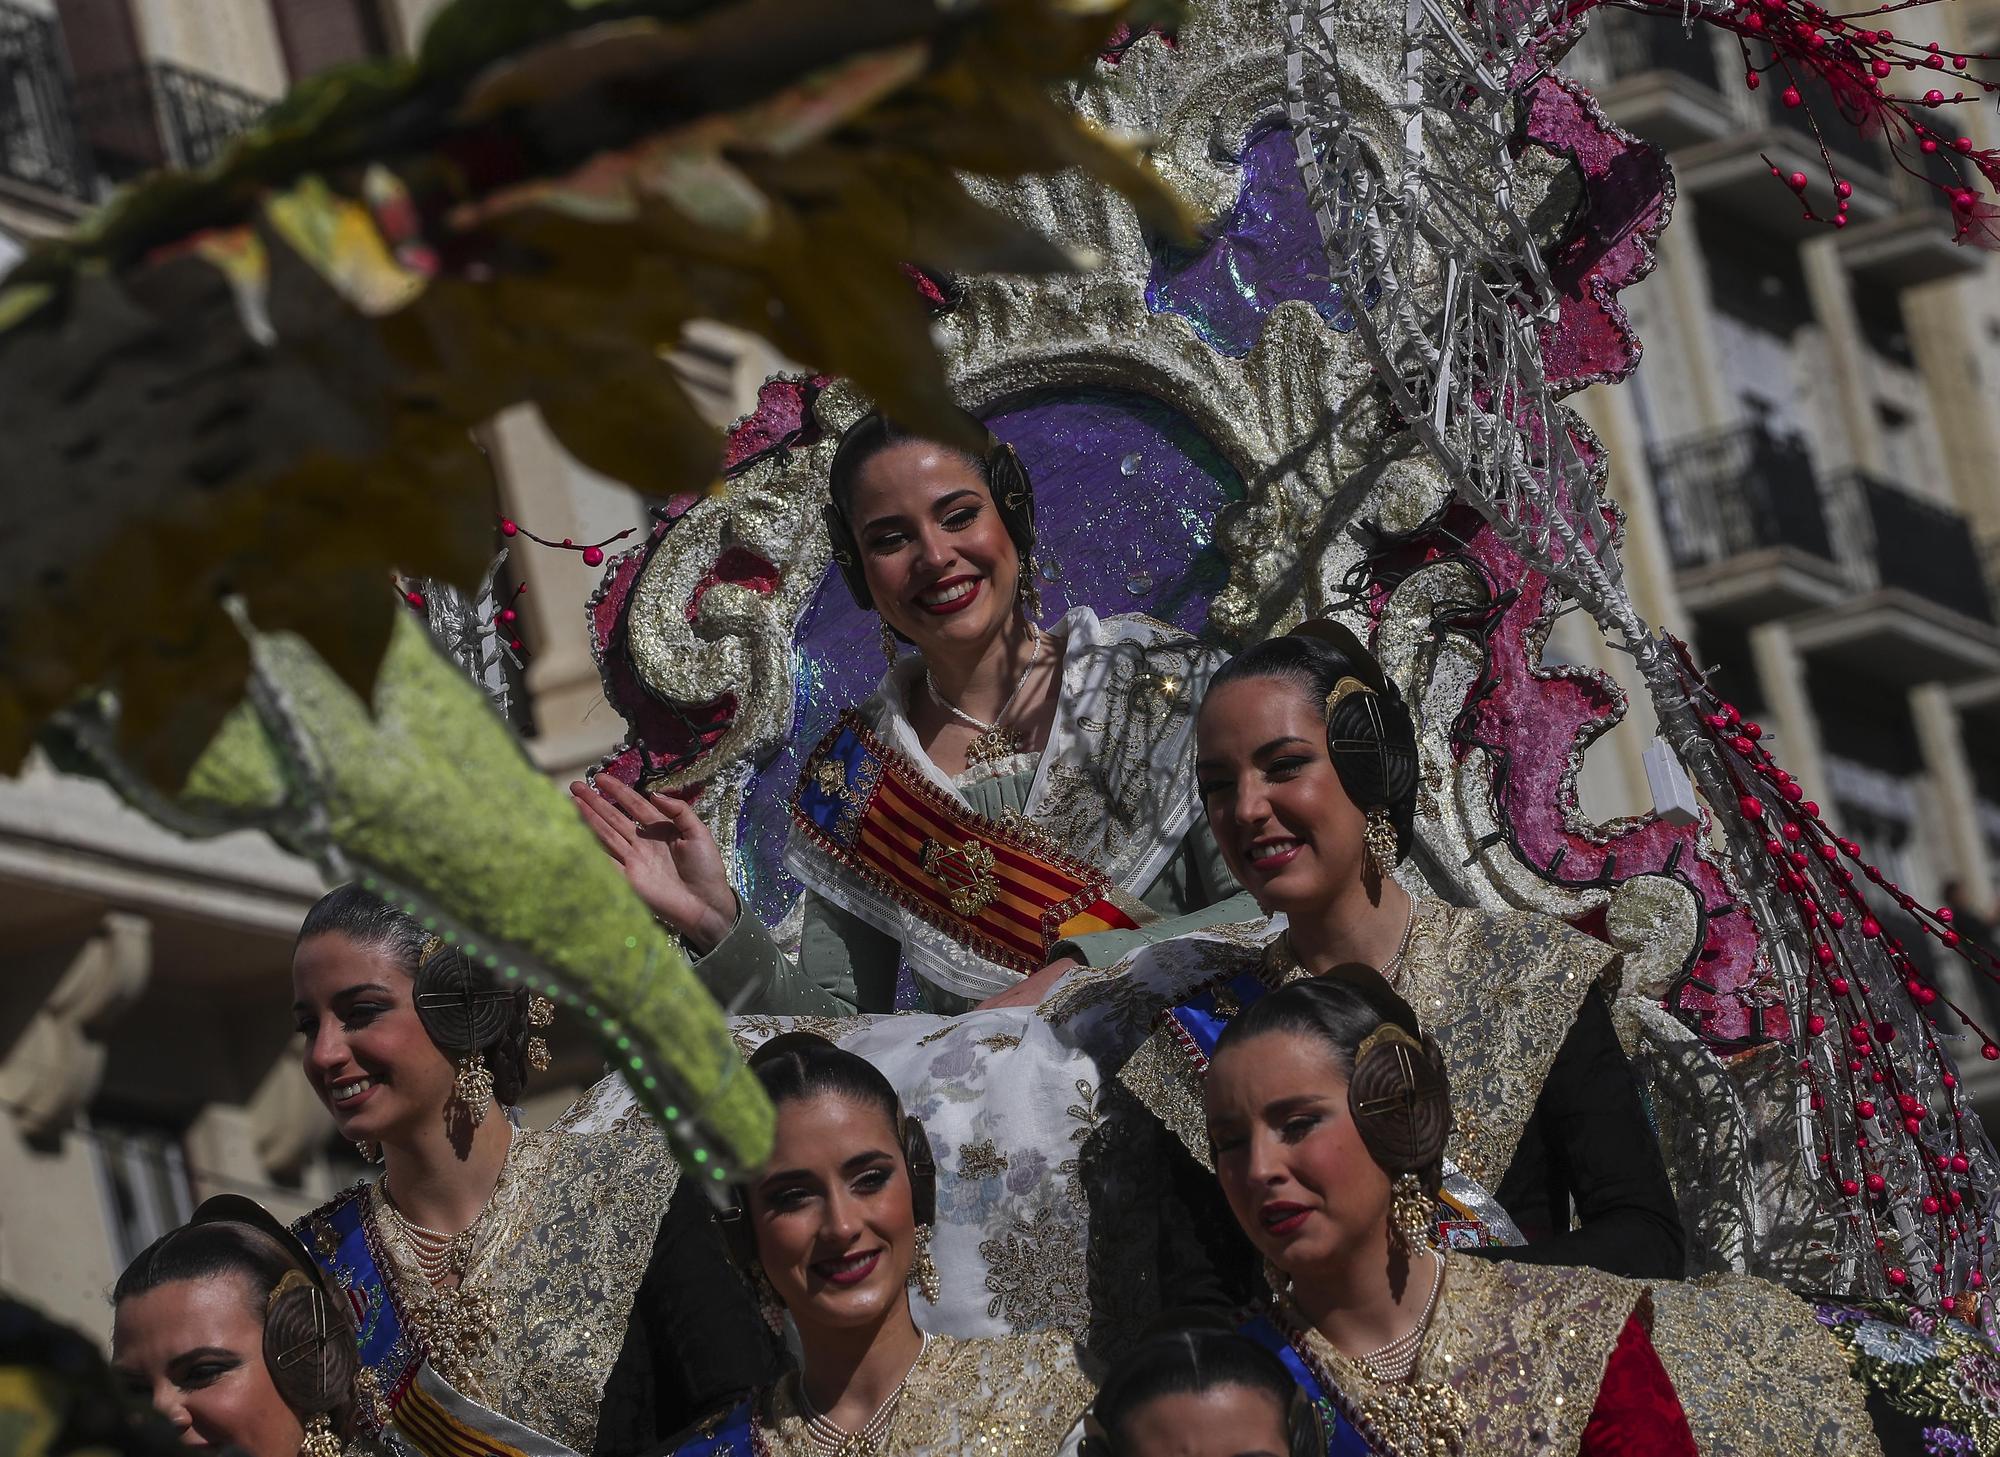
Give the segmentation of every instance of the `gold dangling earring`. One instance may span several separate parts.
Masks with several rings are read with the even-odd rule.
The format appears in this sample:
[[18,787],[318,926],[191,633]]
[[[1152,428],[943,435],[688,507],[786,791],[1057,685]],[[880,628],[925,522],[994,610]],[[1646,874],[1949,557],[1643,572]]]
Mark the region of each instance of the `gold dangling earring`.
[[458,1060],[453,1092],[454,1099],[461,1104],[472,1126],[476,1128],[482,1124],[494,1095],[494,1081],[481,1052],[474,1051],[465,1055]]
[[941,1279],[930,1249],[933,1233],[932,1226],[926,1224],[917,1226],[915,1232],[915,1251],[907,1283],[918,1290],[929,1304],[936,1305],[941,1297]]
[[341,1457],[342,1446],[327,1413],[315,1413],[305,1424],[303,1441],[299,1449],[299,1457]]
[[775,1334],[782,1335],[785,1309],[760,1264],[751,1266],[750,1281],[760,1314],[769,1329]]
[[1262,1263],[1263,1278],[1273,1294],[1281,1298],[1289,1296],[1292,1284],[1292,1278],[1267,1258]]
[[1398,860],[1396,833],[1386,806],[1377,805],[1367,808],[1364,835],[1364,846],[1377,876],[1385,879],[1390,876]]
[[[555,1017],[555,1006],[549,998],[537,994],[531,998],[527,1015],[528,1025],[532,1028],[546,1028],[552,1025]],[[552,1061],[547,1041],[542,1037],[537,1035],[528,1037],[525,1049],[527,1063],[533,1071],[542,1072],[549,1070]]]
[[379,1144],[369,1140],[355,1140],[352,1145],[364,1162],[371,1163],[379,1162],[381,1157]]
[[897,641],[889,625],[885,621],[880,624],[879,632],[881,649],[886,665],[893,668],[898,660],[898,646]]
[[1029,622],[1038,626],[1044,614],[1044,611],[1033,556],[1022,559],[1017,593]]
[[1435,1225],[1433,1202],[1414,1173],[1403,1173],[1394,1181],[1389,1219],[1391,1245],[1406,1255],[1414,1255],[1430,1249]]

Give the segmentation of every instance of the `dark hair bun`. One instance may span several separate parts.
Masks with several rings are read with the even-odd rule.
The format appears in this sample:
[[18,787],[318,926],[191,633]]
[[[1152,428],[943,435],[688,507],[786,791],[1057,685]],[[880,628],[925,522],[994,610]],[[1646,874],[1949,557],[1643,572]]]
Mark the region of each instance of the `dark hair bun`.
[[426,1032],[440,1050],[453,1057],[488,1049],[505,1037],[517,1015],[525,1019],[525,996],[514,989],[497,987],[453,945],[439,945],[422,961],[414,976],[414,1003]]
[[1356,1051],[1348,1089],[1348,1103],[1358,1131],[1373,1160],[1393,1178],[1408,1173],[1420,1174],[1433,1187],[1453,1127],[1449,1091],[1441,1050],[1428,1034],[1420,1040],[1393,1022],[1386,1021],[1364,1039]]
[[275,1388],[300,1419],[340,1412],[350,1400],[358,1367],[357,1344],[343,1312],[326,1294],[320,1283],[300,1270],[287,1271],[269,1297],[264,1332],[264,1355]]

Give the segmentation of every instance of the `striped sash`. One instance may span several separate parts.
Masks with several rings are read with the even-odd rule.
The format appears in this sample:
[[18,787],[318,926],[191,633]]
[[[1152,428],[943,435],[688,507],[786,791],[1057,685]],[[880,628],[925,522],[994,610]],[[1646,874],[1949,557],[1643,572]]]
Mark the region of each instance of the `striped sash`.
[[981,957],[1020,974],[1040,970],[1058,940],[1110,929],[1135,929],[1139,921],[1113,901],[1110,878],[1096,867],[1056,849],[1029,827],[994,822],[975,814],[943,792],[904,757],[881,742],[856,712],[848,711],[806,760],[793,808],[794,822],[811,843],[877,891]]
[[301,1222],[296,1231],[318,1262],[348,1294],[356,1326],[365,1395],[356,1405],[361,1424],[371,1437],[394,1435],[425,1457],[577,1457],[567,1446],[510,1420],[457,1392],[431,1366],[414,1331],[406,1324],[391,1282],[385,1277],[368,1225],[368,1190],[360,1184]]

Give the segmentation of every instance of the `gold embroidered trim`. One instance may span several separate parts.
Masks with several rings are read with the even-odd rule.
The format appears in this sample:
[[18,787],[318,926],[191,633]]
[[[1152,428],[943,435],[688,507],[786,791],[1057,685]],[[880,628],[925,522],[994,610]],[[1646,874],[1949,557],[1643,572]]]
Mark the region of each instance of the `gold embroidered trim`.
[[[1515,1265],[1447,1254],[1444,1291],[1419,1355],[1413,1382],[1445,1383],[1462,1400],[1467,1418],[1462,1450],[1467,1454],[1536,1453],[1567,1457],[1578,1450],[1611,1354],[1628,1318],[1647,1312],[1645,1287],[1594,1270]],[[1363,1365],[1344,1356],[1282,1300],[1276,1311],[1303,1357],[1366,1418],[1397,1408],[1395,1383],[1376,1382]]]
[[[1049,1331],[970,1340],[935,1335],[909,1377],[903,1396],[883,1436],[879,1451],[899,1457],[956,1457],[968,1453],[1017,1454],[1026,1457],[1055,1452],[1089,1403],[1094,1389],[1076,1364],[1073,1343],[1065,1333]],[[761,1394],[755,1412],[756,1433],[770,1457],[819,1457],[819,1449],[813,1445],[795,1371]]]

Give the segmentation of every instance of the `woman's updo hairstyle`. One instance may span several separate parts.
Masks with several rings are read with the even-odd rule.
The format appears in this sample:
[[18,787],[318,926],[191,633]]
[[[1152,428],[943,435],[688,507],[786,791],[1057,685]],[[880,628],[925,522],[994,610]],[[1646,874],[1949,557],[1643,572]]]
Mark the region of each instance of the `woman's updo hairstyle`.
[[413,1004],[429,1039],[452,1060],[483,1053],[496,1100],[503,1106],[518,1103],[525,1089],[529,1064],[531,994],[524,988],[500,986],[487,969],[474,963],[457,945],[444,942],[410,916],[354,883],[329,891],[308,912],[294,946],[322,934],[339,934],[358,946],[384,955],[413,978]]
[[1353,962],[1334,967],[1324,975],[1294,982],[1256,1001],[1228,1024],[1218,1039],[1215,1056],[1260,1035],[1284,1031],[1312,1036],[1328,1048],[1348,1085],[1348,1110],[1371,1157],[1391,1178],[1415,1174],[1428,1194],[1436,1195],[1442,1180],[1442,1160],[1453,1127],[1448,1081],[1442,1051],[1434,1038],[1422,1031],[1412,1009],[1373,968]]
[[[879,1110],[898,1137],[911,1188],[914,1222],[921,1227],[934,1224],[936,1215],[936,1166],[925,1129],[917,1118],[904,1113],[898,1095],[886,1076],[869,1061],[812,1032],[794,1031],[771,1038],[754,1052],[747,1062],[775,1109],[791,1102],[837,1097]],[[756,1259],[754,1241],[746,1215],[749,1205],[746,1188],[737,1188],[734,1208],[722,1212],[722,1226],[731,1252],[742,1268],[749,1269]]]
[[1085,1434],[1078,1457],[1131,1457],[1129,1423],[1143,1407],[1160,1398],[1173,1395],[1200,1395],[1216,1389],[1234,1387],[1268,1395],[1286,1415],[1289,1457],[1325,1457],[1327,1441],[1319,1413],[1278,1357],[1219,1320],[1214,1327],[1199,1326],[1159,1333],[1143,1341],[1114,1362],[1085,1420]]
[[256,1202],[238,1195],[218,1195],[202,1203],[187,1224],[156,1239],[123,1272],[113,1288],[114,1305],[173,1283],[234,1276],[247,1282],[263,1324],[262,1353],[275,1389],[303,1424],[323,1415],[338,1435],[351,1432],[358,1349],[345,1297],[329,1286],[322,1273],[288,1230]]
[[1398,859],[1408,853],[1413,837],[1419,762],[1414,721],[1396,685],[1388,680],[1374,658],[1347,627],[1321,618],[1301,625],[1290,634],[1258,643],[1229,660],[1210,680],[1208,693],[1232,681],[1262,678],[1295,683],[1324,714],[1329,756],[1346,795],[1363,811],[1378,807],[1386,810],[1395,834]]
[[[872,593],[867,584],[851,516],[852,498],[860,471],[869,459],[896,444],[907,441],[929,441],[932,437],[908,429],[875,411],[856,420],[842,435],[829,470],[830,503],[824,513],[835,562],[860,608],[873,609]],[[1026,572],[1035,547],[1034,504],[1031,482],[1013,447],[1000,440],[976,417],[960,410],[967,429],[984,442],[979,454],[965,452],[985,483]]]

